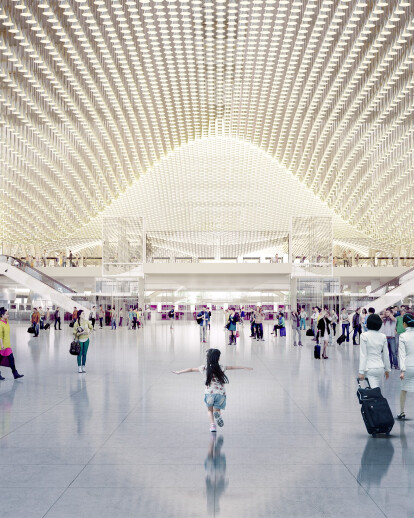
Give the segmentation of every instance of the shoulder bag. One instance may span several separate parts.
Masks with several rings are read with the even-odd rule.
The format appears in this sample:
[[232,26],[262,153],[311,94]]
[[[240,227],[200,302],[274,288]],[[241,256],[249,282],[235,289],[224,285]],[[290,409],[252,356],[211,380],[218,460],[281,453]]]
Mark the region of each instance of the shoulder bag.
[[76,339],[71,342],[69,352],[72,355],[78,356],[80,354],[81,348],[80,341]]

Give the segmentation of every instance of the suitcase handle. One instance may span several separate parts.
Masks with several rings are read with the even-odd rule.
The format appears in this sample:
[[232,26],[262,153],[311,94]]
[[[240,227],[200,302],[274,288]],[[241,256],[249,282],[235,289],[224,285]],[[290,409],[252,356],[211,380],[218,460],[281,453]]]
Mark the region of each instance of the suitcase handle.
[[[367,384],[367,388],[371,388],[369,380],[367,376],[365,376],[364,382],[365,380]],[[361,388],[361,381],[363,381],[359,379],[359,377],[357,377],[358,386]]]

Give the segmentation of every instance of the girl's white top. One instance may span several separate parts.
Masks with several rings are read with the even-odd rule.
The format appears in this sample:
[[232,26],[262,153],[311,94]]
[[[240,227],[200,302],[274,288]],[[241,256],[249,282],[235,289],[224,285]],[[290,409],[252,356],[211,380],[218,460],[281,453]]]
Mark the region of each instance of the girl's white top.
[[[209,386],[205,386],[205,389],[204,393],[207,394],[217,394],[226,395],[226,393],[224,385],[219,382],[215,377],[213,377]],[[204,376],[206,380],[207,372],[207,365],[203,365],[199,367],[199,370]],[[227,367],[220,364],[220,367],[223,372],[225,372]]]
[[378,331],[369,330],[361,334],[360,339],[360,354],[359,373],[364,374],[368,369],[385,368],[385,370],[389,372],[391,370],[386,336]]
[[408,327],[404,333],[400,334],[399,341],[399,364],[401,371],[405,371],[407,367],[414,367],[414,328]]

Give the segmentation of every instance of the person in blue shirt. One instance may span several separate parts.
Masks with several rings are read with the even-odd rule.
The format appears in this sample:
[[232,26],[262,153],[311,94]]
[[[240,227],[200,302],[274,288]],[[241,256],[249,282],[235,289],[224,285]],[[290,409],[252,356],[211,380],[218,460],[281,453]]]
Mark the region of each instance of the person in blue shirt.
[[206,343],[207,339],[207,331],[210,319],[209,312],[208,310],[201,310],[197,315],[197,321],[200,327],[200,340],[204,343]]

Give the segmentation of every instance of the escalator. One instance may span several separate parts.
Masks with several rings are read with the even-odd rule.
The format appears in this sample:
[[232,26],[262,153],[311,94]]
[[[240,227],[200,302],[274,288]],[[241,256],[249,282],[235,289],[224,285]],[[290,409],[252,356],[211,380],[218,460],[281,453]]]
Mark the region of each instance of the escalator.
[[76,296],[76,292],[67,286],[34,268],[28,265],[19,259],[11,256],[4,255],[0,255],[0,275],[4,275],[17,283],[46,298],[50,299],[53,303],[67,311],[72,312],[74,307],[87,311],[89,310],[77,301],[71,299]]
[[405,298],[411,295],[414,295],[414,268],[411,268],[401,275],[396,277],[372,291],[369,295],[379,297],[371,301],[366,307],[373,307],[378,312],[388,307],[396,304]]

